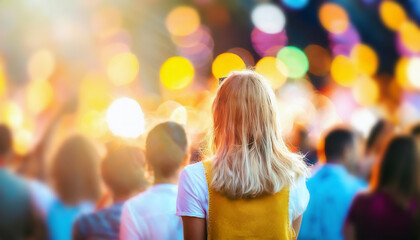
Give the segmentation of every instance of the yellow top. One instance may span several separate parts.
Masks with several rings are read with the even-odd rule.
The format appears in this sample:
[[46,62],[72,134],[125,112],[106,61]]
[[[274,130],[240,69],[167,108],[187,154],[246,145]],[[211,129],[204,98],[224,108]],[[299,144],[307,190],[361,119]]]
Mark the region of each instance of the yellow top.
[[295,234],[289,223],[288,209],[289,201],[289,187],[285,187],[279,192],[273,195],[265,195],[257,198],[249,199],[238,199],[234,200],[228,198],[222,194],[213,190],[210,186],[212,175],[210,161],[203,161],[209,192],[209,220],[207,232],[208,239],[278,239],[290,240],[294,238]]

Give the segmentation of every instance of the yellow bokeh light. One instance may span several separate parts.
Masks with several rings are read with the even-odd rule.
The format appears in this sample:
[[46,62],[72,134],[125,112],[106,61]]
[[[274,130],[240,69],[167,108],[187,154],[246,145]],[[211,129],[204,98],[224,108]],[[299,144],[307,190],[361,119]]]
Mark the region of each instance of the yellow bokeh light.
[[6,90],[6,75],[4,70],[4,66],[0,63],[0,97],[3,96]]
[[92,110],[78,115],[78,124],[80,131],[90,136],[95,138],[99,138],[105,135],[106,134],[107,128],[106,117],[104,113],[98,111]]
[[44,49],[38,51],[33,54],[29,60],[28,65],[28,72],[30,79],[35,80],[45,80],[49,78],[52,74],[54,72],[55,66],[55,59],[53,55],[49,50]]
[[196,31],[200,24],[200,18],[197,10],[191,7],[187,6],[179,6],[171,10],[166,19],[166,26],[168,30],[172,35],[179,36],[185,36],[190,34]]
[[109,87],[104,79],[101,75],[89,74],[84,78],[79,87],[79,106],[81,111],[97,110],[100,111],[104,110],[108,107],[111,102],[111,91]]
[[144,115],[142,110],[138,102],[130,98],[124,97],[114,101],[109,107],[106,114],[106,119],[108,127],[113,134],[117,136],[128,138],[136,138],[145,132],[145,124]]
[[352,89],[352,93],[354,97],[354,98],[360,105],[364,106],[368,106],[372,105],[376,103],[379,97],[379,89],[378,85],[374,80],[369,77],[364,76],[355,81],[355,83]]
[[160,70],[160,79],[163,85],[167,88],[171,90],[179,90],[184,88],[189,85],[192,81],[194,76],[194,68],[190,61],[187,59],[179,56],[175,56],[168,59],[164,62]]
[[402,42],[406,48],[414,52],[420,52],[420,27],[415,24],[414,22],[406,21],[401,26],[400,30],[401,38]]
[[338,55],[333,61],[331,67],[331,74],[334,80],[341,85],[348,87],[353,85],[353,84],[357,77],[357,72],[356,67],[352,61],[348,58],[344,56],[340,55]]
[[139,70],[139,64],[137,59],[135,55],[131,53],[121,53],[112,57],[109,61],[107,65],[107,74],[110,80],[115,86],[119,86],[126,85],[130,83],[137,77]]
[[34,138],[33,134],[29,131],[25,129],[21,128],[19,128],[14,132],[13,147],[14,151],[19,155],[24,155],[28,153],[31,149],[33,145]]
[[339,5],[332,3],[326,3],[321,6],[321,7],[318,14],[319,14],[319,18],[322,25],[325,29],[333,33],[337,34],[342,33],[348,28],[349,24],[349,18],[347,13],[344,8],[343,8]]
[[212,68],[212,72],[215,77],[218,78],[226,77],[232,71],[236,71],[245,70],[246,66],[243,60],[237,55],[233,53],[223,53],[219,55],[218,55],[214,61],[213,60]]
[[1,122],[12,128],[18,127],[22,124],[23,120],[23,114],[22,110],[19,105],[14,102],[8,101],[9,102],[5,102],[0,105],[0,118]]
[[395,74],[397,81],[397,82],[402,88],[406,89],[410,89],[412,86],[412,85],[409,80],[407,75],[407,71],[408,67],[409,59],[405,57],[403,57],[398,60],[398,61],[395,68]]
[[255,71],[264,76],[270,85],[273,89],[276,89],[280,87],[286,82],[287,78],[287,69],[286,67],[281,61],[274,57],[265,57],[260,60],[256,63]]
[[38,114],[45,110],[52,102],[54,97],[54,91],[51,85],[48,81],[44,80],[34,80],[29,83],[27,90],[26,99],[26,103],[30,111],[35,114]]
[[420,57],[412,57],[414,58],[409,59],[407,67],[407,75],[408,79],[412,85],[418,89],[420,89]]
[[407,17],[404,9],[400,4],[395,1],[390,1],[386,0],[381,3],[379,9],[379,13],[382,20],[387,27],[392,30],[399,30],[400,27],[402,23],[404,23],[407,19]]
[[363,44],[358,44],[353,47],[353,48],[351,52],[351,57],[354,62],[357,69],[360,73],[365,74],[369,76],[371,76],[376,73],[376,72],[378,65],[378,58],[375,52],[370,46]]
[[188,117],[187,111],[185,107],[183,106],[179,106],[181,107],[177,107],[172,113],[170,117],[170,120],[178,123],[182,125],[186,125]]

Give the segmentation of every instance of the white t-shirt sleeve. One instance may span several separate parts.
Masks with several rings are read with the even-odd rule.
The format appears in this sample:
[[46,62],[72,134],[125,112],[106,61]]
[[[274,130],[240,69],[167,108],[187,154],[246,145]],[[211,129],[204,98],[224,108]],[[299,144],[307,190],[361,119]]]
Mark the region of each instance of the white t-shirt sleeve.
[[208,189],[205,177],[204,169],[201,162],[186,166],[180,175],[178,187],[177,204],[176,216],[186,216],[202,218],[206,218],[206,203],[208,206]]
[[131,209],[130,205],[126,203],[123,207],[121,218],[120,228],[119,239],[124,240],[132,240],[145,239],[149,239],[144,235],[147,234],[147,227],[145,230],[144,225],[145,224],[142,224],[137,221],[133,215],[132,209]]
[[291,187],[290,189],[289,198],[289,218],[291,222],[293,221],[303,214],[307,208],[310,196],[306,186],[306,178],[304,177],[299,177]]

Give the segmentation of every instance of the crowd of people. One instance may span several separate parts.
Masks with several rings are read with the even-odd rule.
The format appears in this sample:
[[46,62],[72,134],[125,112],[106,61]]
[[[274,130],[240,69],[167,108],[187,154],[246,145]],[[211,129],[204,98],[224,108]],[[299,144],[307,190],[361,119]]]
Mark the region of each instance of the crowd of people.
[[420,229],[420,157],[418,151],[420,140],[420,124],[406,132],[400,131],[390,122],[381,119],[372,129],[368,138],[364,140],[348,126],[339,125],[326,132],[318,149],[293,151],[282,135],[274,93],[262,76],[252,71],[231,72],[221,83],[212,106],[213,123],[205,147],[199,151],[192,149],[182,125],[174,122],[164,122],[157,125],[147,134],[145,150],[118,140],[107,144],[105,156],[101,158],[95,145],[87,138],[81,135],[70,136],[61,144],[47,167],[48,181],[39,178],[29,177],[11,170],[13,137],[6,124],[0,127],[0,239],[50,239],[54,240],[109,239],[300,239],[419,239]]

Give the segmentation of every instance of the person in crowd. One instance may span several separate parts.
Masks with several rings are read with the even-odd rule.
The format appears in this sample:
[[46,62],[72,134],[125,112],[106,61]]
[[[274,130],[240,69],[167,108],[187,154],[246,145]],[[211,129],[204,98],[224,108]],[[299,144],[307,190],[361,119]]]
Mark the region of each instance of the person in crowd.
[[308,207],[304,215],[299,239],[306,240],[304,239],[336,240],[343,239],[342,231],[342,227],[354,196],[361,190],[367,186],[365,182],[350,174],[344,166],[349,162],[355,161],[355,144],[353,132],[344,128],[338,128],[330,131],[325,138],[323,152],[326,162],[307,182],[308,189],[311,197]]
[[394,133],[395,127],[391,122],[381,119],[374,125],[369,134],[367,139],[364,151],[365,153],[363,158],[359,161],[358,174],[359,176],[367,181],[370,181],[372,169],[378,159],[385,148],[385,144]]
[[154,185],[144,192],[139,194],[126,202],[123,207],[121,222],[120,239],[124,240],[139,239],[158,239],[163,240],[168,239],[183,239],[182,224],[180,218],[175,215],[176,209],[176,200],[178,189],[178,181],[179,173],[188,157],[187,150],[187,139],[186,134],[182,126],[174,122],[166,122],[159,124],[150,131],[146,140],[146,157],[148,164],[152,167],[154,176]]
[[411,131],[411,134],[415,139],[419,147],[420,145],[420,123],[418,123],[413,126],[412,127],[410,133]]
[[72,227],[77,217],[82,214],[92,212],[95,207],[95,203],[99,197],[100,193],[99,176],[99,171],[98,167],[99,161],[99,155],[94,146],[89,140],[82,136],[77,135],[67,138],[59,149],[52,161],[51,172],[52,185],[57,197],[49,207],[47,214],[47,226],[49,230],[49,237],[53,240],[70,240],[72,235]]
[[371,183],[371,190],[367,192],[359,194],[354,200],[349,211],[344,228],[345,238],[350,240],[355,239],[363,240],[366,239],[399,239],[403,240],[407,239],[419,239],[416,234],[415,214],[420,202],[416,201],[420,188],[417,176],[419,170],[419,156],[417,147],[414,138],[407,136],[397,136],[392,139],[387,148],[379,165],[377,171],[374,171]]
[[184,233],[184,239],[292,239],[298,235],[303,212],[307,205],[309,197],[305,182],[308,170],[302,156],[289,150],[282,139],[278,109],[273,91],[263,76],[253,71],[246,70],[231,73],[220,85],[212,105],[213,123],[209,145],[209,155],[208,160],[190,165],[184,168],[180,176],[177,204],[177,215],[182,217]]
[[96,212],[84,215],[78,218],[73,227],[73,240],[94,239],[106,239],[113,240],[119,238],[121,213],[124,202],[139,192],[144,191],[147,187],[147,182],[145,178],[145,161],[140,149],[132,147],[115,145],[108,150],[108,154],[102,162],[101,167],[102,177],[112,196],[113,201],[113,205],[109,207]]
[[8,127],[4,125],[0,125],[0,217],[0,239],[14,240],[25,239],[31,237],[36,239],[36,221],[35,214],[31,207],[29,189],[25,180],[20,178],[9,170],[7,166],[12,154],[12,135]]

